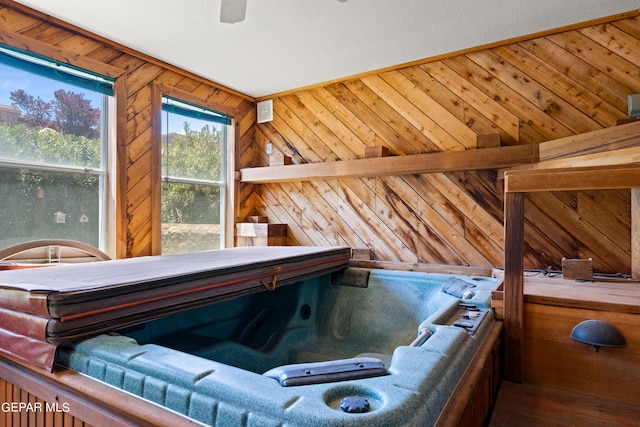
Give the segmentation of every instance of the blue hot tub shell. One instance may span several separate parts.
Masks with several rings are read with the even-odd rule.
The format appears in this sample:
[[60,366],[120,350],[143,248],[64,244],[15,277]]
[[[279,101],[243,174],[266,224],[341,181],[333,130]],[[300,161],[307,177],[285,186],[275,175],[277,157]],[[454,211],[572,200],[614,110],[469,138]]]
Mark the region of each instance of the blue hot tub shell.
[[[426,426],[434,423],[495,319],[489,308],[491,293],[501,282],[493,278],[459,276],[472,285],[472,298],[463,300],[442,291],[443,284],[452,276],[440,274],[370,269],[366,288],[331,284],[331,275],[325,275],[267,292],[254,294],[166,317],[114,334],[102,335],[59,348],[58,363],[213,426]],[[374,357],[385,364],[389,375],[283,388],[276,379],[261,374],[277,366],[358,357]],[[465,311],[460,302],[469,303],[488,312],[473,334],[453,324]],[[365,398],[370,408],[366,413],[348,413],[340,409],[340,401],[351,396]],[[426,340],[409,346],[422,331],[427,331]]]

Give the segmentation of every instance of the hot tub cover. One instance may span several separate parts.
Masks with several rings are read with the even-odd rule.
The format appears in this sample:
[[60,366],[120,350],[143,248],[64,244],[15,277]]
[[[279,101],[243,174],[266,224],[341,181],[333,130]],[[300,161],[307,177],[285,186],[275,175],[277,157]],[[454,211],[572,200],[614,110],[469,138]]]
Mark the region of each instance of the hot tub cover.
[[283,246],[279,247],[246,247],[182,254],[132,258],[94,263],[60,266],[55,268],[8,271],[0,272],[0,351],[42,367],[52,369],[57,345],[149,320],[169,314],[254,292],[293,283],[347,267],[350,254],[349,247],[315,247]]

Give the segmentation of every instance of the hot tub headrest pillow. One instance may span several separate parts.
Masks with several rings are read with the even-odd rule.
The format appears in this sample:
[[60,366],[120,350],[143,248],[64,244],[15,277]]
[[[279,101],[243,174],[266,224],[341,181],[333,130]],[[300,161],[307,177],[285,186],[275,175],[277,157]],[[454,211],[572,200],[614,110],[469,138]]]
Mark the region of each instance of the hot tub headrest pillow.
[[442,291],[454,296],[458,298],[465,298],[465,293],[476,286],[463,280],[455,277],[451,277],[442,287]]
[[383,363],[380,359],[366,357],[356,357],[356,358],[317,362],[286,365],[274,368],[262,374],[278,380],[283,387],[324,383],[331,382],[374,377],[389,374]]

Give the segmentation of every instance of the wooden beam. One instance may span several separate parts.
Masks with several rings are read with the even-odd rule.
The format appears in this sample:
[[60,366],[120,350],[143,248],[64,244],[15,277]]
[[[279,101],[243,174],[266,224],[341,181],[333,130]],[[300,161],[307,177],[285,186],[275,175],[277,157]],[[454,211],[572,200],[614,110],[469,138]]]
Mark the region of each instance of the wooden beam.
[[127,121],[127,97],[126,76],[122,76],[117,79],[114,87],[115,95],[115,154],[111,154],[115,156],[115,179],[109,181],[110,191],[115,192],[115,206],[108,206],[108,209],[113,209],[115,218],[115,233],[111,233],[113,237],[109,239],[109,242],[106,247],[106,252],[113,258],[119,259],[127,257],[127,230],[128,226],[127,209],[127,196],[128,180],[127,169],[129,162],[127,147],[126,142],[128,138]]
[[638,146],[623,148],[610,151],[594,153],[570,157],[565,157],[553,160],[542,162],[535,164],[516,167],[510,170],[543,170],[565,168],[589,167],[600,166],[617,166],[640,163],[640,143]]
[[[545,142],[539,143],[540,162],[535,164],[523,165],[510,168],[512,170],[550,169],[576,167],[586,167],[610,165],[618,165],[640,163],[640,120],[629,125],[613,127]],[[499,176],[503,177],[505,171],[500,171]]]
[[566,168],[595,167],[631,165],[640,163],[640,146],[609,151],[572,157],[567,157],[528,165],[518,166],[504,170],[498,171],[498,179],[504,179],[505,173],[514,171],[533,170],[541,171]]
[[503,321],[505,333],[505,370],[504,374],[505,380],[522,384],[524,380],[524,327],[523,254],[524,230],[524,193],[505,193],[504,219],[505,234],[504,265],[505,270],[504,285],[504,314]]
[[124,75],[127,71],[96,60],[91,59],[90,57],[76,54],[72,54],[61,49],[48,44],[23,35],[8,32],[0,29],[0,43],[50,58],[90,71],[114,78],[117,78]]
[[550,160],[587,155],[587,154],[604,153],[640,145],[640,121],[623,125],[607,128],[540,143],[540,162],[546,162]]
[[628,188],[640,187],[640,163],[627,165],[615,166],[605,165],[589,167],[527,170],[509,171],[505,172],[505,192],[509,193],[514,192],[568,191],[575,190],[586,190]]
[[403,262],[393,261],[353,259],[349,259],[349,267],[376,269],[422,272],[478,276],[484,276],[491,277],[493,272],[493,267],[488,267],[457,265],[433,264],[414,262]]
[[539,159],[538,148],[537,144],[489,148],[478,150],[454,151],[387,157],[346,160],[339,161],[241,169],[241,182],[263,183],[356,177],[395,175],[407,175],[428,173],[490,169],[497,169],[522,164],[536,163]]
[[640,278],[640,187],[631,189],[631,273],[633,278]]

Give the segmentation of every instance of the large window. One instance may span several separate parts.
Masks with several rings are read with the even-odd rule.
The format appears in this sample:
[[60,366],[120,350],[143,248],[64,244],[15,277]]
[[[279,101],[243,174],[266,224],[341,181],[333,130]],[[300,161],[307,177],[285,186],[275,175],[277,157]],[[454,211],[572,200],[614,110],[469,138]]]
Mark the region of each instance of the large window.
[[226,177],[226,142],[228,129],[232,119],[228,116],[165,96],[163,100],[162,139],[162,239],[162,253],[167,254],[216,249],[223,247],[224,237],[224,208]]
[[0,206],[0,248],[31,240],[44,239],[70,239],[80,241],[109,252],[111,248],[107,241],[109,195],[109,173],[110,168],[108,142],[110,111],[113,107],[113,81],[48,59],[0,45],[0,192],[2,199]]

